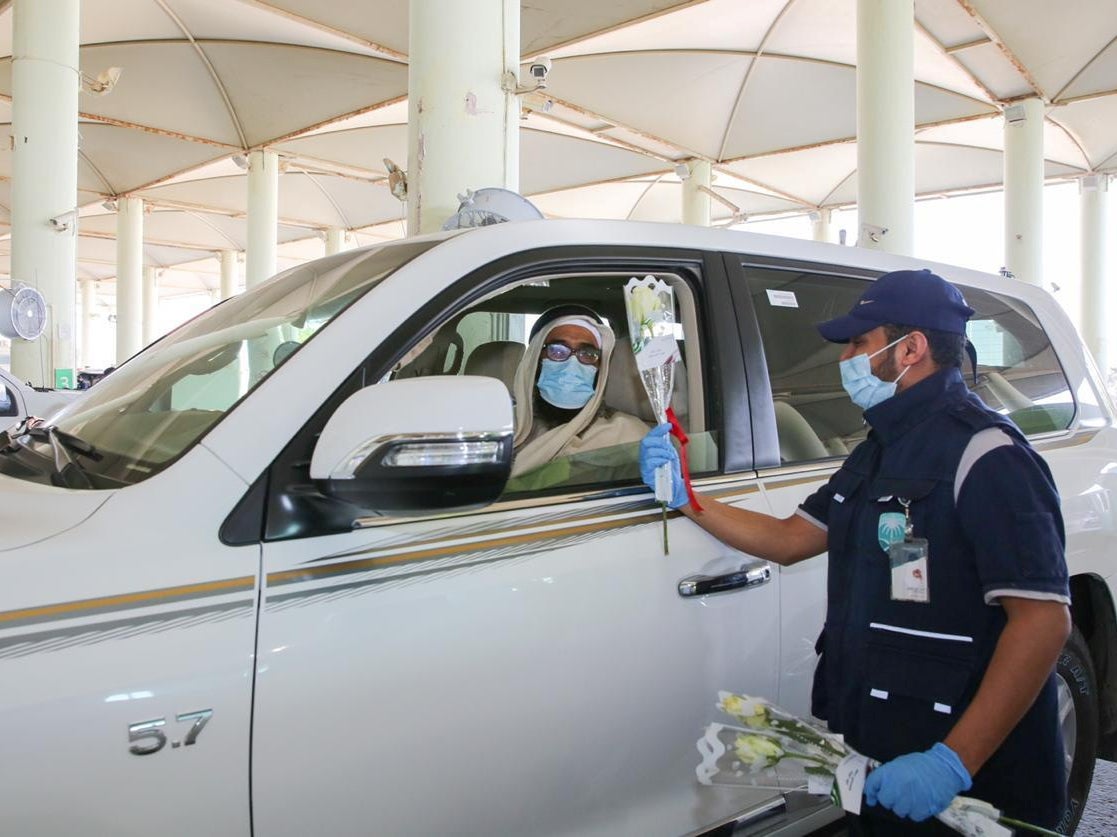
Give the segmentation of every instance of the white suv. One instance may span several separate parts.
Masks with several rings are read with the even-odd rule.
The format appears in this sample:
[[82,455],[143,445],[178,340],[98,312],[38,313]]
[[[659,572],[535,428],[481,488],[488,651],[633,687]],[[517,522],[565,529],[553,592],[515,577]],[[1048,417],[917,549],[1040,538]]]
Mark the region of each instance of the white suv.
[[[805,715],[825,597],[825,556],[783,570],[733,551],[676,514],[670,517],[670,555],[663,555],[660,509],[638,479],[635,448],[574,456],[530,480],[509,478],[513,408],[506,386],[537,314],[560,302],[588,304],[624,333],[623,282],[652,273],[674,286],[684,363],[675,405],[692,439],[691,464],[700,491],[783,517],[832,473],[863,433],[861,415],[840,389],[836,347],[822,341],[812,325],[845,310],[877,274],[922,263],[851,248],[682,226],[544,220],[427,237],[340,254],[293,269],[205,313],[130,360],[54,419],[54,432],[10,440],[0,459],[0,568],[0,832],[7,834],[195,834],[697,834],[741,820],[740,830],[802,834],[837,814],[817,797],[699,786],[696,744],[721,689],[762,695]],[[1050,462],[1063,497],[1076,631],[1060,663],[1071,776],[1070,827],[1082,808],[1099,739],[1117,729],[1117,631],[1113,599],[1117,530],[1117,428],[1102,382],[1067,319],[1046,293],[999,277],[934,266],[966,292],[979,359],[976,389],[988,404],[1014,418]],[[651,420],[627,350],[620,349],[605,403]]]

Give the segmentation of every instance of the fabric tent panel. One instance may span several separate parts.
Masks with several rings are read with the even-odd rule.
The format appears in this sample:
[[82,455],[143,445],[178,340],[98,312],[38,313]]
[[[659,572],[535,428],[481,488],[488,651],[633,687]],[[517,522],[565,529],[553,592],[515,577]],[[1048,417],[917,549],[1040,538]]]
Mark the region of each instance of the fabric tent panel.
[[[143,222],[143,236],[146,246],[156,242],[201,250],[244,249],[244,238],[233,238],[224,234],[198,215],[179,211],[157,210],[145,215]],[[117,228],[117,217],[114,213],[83,218],[80,224],[80,231],[114,235]]]
[[845,64],[851,66],[856,65],[857,45],[856,0],[797,0],[788,4],[786,12],[775,25],[764,49],[766,54],[801,57]]
[[631,53],[562,59],[554,62],[554,83],[547,88],[556,98],[576,103],[606,118],[669,141],[683,148],[713,157],[718,154],[722,132],[751,59],[743,56],[726,53]]
[[917,81],[967,96],[973,99],[989,102],[988,93],[955,61],[943,52],[939,44],[932,41],[930,36],[917,29],[915,33],[914,52],[914,74]]
[[105,124],[83,123],[79,128],[81,152],[112,187],[109,193],[116,194],[128,192],[166,176],[167,172],[180,171],[206,163],[223,154],[222,150],[209,145],[190,142],[157,134]]
[[83,45],[130,42],[149,40],[177,40],[183,37],[181,30],[159,4],[146,0],[80,0],[80,38]]
[[81,94],[78,109],[83,113],[180,133],[230,145],[241,145],[234,124],[221,99],[219,91],[206,67],[190,44],[160,42],[85,46],[80,51],[81,71],[92,78],[113,66],[123,70],[116,85],[105,95]]
[[642,196],[659,178],[651,179],[643,178],[638,180],[601,184],[545,194],[532,195],[531,200],[547,217],[605,219],[626,218]]
[[950,120],[961,119],[983,114],[998,114],[998,109],[992,104],[921,83],[916,83],[914,93],[915,119],[917,125],[942,122]]
[[857,163],[856,145],[852,141],[728,162],[723,166],[742,178],[803,199],[806,203],[817,206],[826,201],[829,193],[855,170]]
[[771,57],[759,58],[746,86],[744,99],[730,129],[723,159],[768,153],[794,145],[801,146],[853,137],[856,132],[856,108],[851,106],[856,94],[856,75],[854,67]]
[[1059,95],[1061,99],[1072,98],[1102,92],[1111,93],[1117,89],[1117,39],[1110,45],[1089,64],[1078,78],[1074,79],[1072,83]]
[[1033,95],[1035,92],[1024,77],[999,48],[991,42],[954,53],[954,57],[970,72],[974,75],[1000,100],[1004,100]]
[[[1011,51],[1028,69],[1046,95],[1053,96],[1077,74],[1086,62],[1106,46],[1117,33],[1117,8],[1112,1],[1097,3],[1077,2],[1072,4],[1052,2],[1048,0],[976,0],[974,6]],[[1106,89],[1117,87],[1111,83]]]
[[280,210],[282,217],[311,221],[318,227],[357,227],[401,217],[405,212],[405,205],[391,194],[386,181],[372,182],[337,176],[317,174],[299,176],[290,171],[281,181]]
[[223,83],[244,131],[247,144],[254,146],[318,123],[404,95],[407,91],[407,66],[387,60],[345,53],[281,45],[205,42],[203,48]]
[[639,153],[598,142],[552,134],[537,130],[521,130],[520,192],[527,195],[559,190],[597,181],[613,180],[664,171],[670,165]]
[[[634,220],[682,223],[682,186],[679,182],[665,179],[655,184],[642,195],[628,216]],[[736,189],[714,188],[717,193],[736,206],[745,214],[751,215],[802,210],[802,205],[776,197]],[[733,215],[732,210],[718,200],[710,199],[711,217],[714,222],[730,220]]]
[[409,9],[407,3],[396,0],[331,0],[327,3],[320,0],[268,0],[268,5],[309,21],[320,23],[341,32],[345,32],[401,53],[406,53],[408,49],[408,27]]
[[915,0],[914,5],[916,22],[921,25],[940,43],[947,47],[951,47],[974,42],[986,38],[985,34],[974,18],[955,0]]
[[402,166],[406,166],[408,151],[408,128],[406,124],[398,124],[318,133],[284,142],[276,146],[278,150],[302,159],[323,160],[387,176],[383,160],[386,156]]
[[[307,46],[372,55],[373,50],[351,38],[329,32],[317,27],[311,27],[269,9],[244,3],[216,2],[212,0],[173,0],[173,10],[194,38],[205,40],[234,40],[278,43]],[[83,0],[83,4],[91,1]]]
[[523,55],[532,55],[559,45],[645,17],[684,7],[700,0],[611,0],[607,4],[596,0],[533,0],[521,3],[521,51]]
[[246,213],[247,209],[247,178],[242,174],[238,176],[228,176],[184,181],[154,187],[142,190],[135,195],[155,202],[164,201],[180,202],[203,208],[210,208],[220,212]]
[[585,39],[554,51],[552,55],[556,58],[599,53],[693,49],[739,51],[754,51],[759,47],[772,22],[787,4],[787,0],[753,0],[743,3],[738,0],[707,0],[707,2],[683,8],[677,11]]
[[[1000,113],[986,118],[924,128],[917,131],[917,141],[976,147],[1002,151],[1004,142],[1004,121]],[[1074,167],[1089,166],[1076,142],[1049,116],[1044,125],[1044,155],[1048,160]]]
[[1107,171],[1117,171],[1117,131],[1113,130],[1117,122],[1117,95],[1078,102],[1052,110],[1049,118],[1067,127],[1086,149],[1091,167]]

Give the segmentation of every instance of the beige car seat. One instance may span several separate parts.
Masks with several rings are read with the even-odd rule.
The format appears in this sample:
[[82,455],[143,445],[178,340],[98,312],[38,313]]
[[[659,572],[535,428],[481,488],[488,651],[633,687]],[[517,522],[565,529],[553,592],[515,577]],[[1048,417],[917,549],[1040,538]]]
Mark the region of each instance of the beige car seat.
[[525,345],[515,341],[494,341],[479,345],[470,354],[465,364],[464,374],[491,377],[503,382],[511,395],[516,371],[525,351]]

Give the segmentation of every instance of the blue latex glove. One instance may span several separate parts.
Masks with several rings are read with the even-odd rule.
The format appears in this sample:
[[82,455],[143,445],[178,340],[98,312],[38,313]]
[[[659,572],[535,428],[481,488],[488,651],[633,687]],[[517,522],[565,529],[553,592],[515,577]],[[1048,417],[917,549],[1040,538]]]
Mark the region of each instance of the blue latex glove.
[[868,776],[863,790],[868,804],[884,806],[900,816],[921,822],[945,810],[959,793],[970,789],[972,785],[971,776],[955,752],[941,741],[927,751],[905,754],[876,768]]
[[681,473],[681,467],[678,454],[669,436],[671,425],[664,422],[650,431],[641,442],[639,460],[641,477],[645,484],[654,491],[655,487],[655,472],[658,467],[665,464],[670,464],[672,479],[672,497],[667,504],[673,510],[689,504],[689,499]]

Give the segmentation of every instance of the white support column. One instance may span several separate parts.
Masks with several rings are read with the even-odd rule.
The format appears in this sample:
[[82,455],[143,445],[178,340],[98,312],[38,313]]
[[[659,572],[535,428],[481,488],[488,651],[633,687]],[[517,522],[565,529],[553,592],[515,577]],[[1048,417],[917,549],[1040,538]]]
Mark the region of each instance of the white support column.
[[96,282],[90,278],[80,282],[81,291],[82,326],[81,333],[81,352],[78,362],[79,367],[90,367],[93,350],[92,332],[93,328],[93,316],[96,304]]
[[1109,369],[1117,360],[1112,354],[1113,298],[1117,293],[1117,287],[1112,287],[1107,294],[1106,283],[1114,278],[1108,274],[1108,243],[1107,234],[1109,177],[1103,173],[1081,177],[1079,181],[1081,212],[1081,255],[1082,271],[1081,318],[1083,338],[1105,376],[1109,375]]
[[912,253],[914,234],[914,15],[913,0],[857,0],[857,137],[859,246],[907,255]]
[[486,187],[502,187],[518,192],[519,152],[519,99],[501,87],[502,76],[510,72],[518,78],[520,39],[520,8],[518,0],[414,0],[410,1],[409,66],[408,235],[438,231],[447,218],[459,209],[458,194]]
[[143,200],[138,198],[128,197],[117,199],[117,237],[116,246],[117,266],[116,289],[116,363],[120,364],[141,349],[144,345],[142,337],[143,303],[142,279],[143,263]]
[[1045,106],[1039,98],[1033,98],[1005,107],[1004,147],[1005,266],[1017,278],[1038,286],[1043,284],[1043,241],[1044,126]]
[[331,227],[326,230],[325,249],[325,255],[329,256],[348,250],[347,231],[341,228]]
[[709,190],[712,184],[712,165],[708,160],[692,159],[684,163],[689,173],[682,183],[682,223],[708,227],[711,225],[712,205]]
[[237,251],[223,249],[220,253],[220,300],[228,299],[236,294],[239,284],[239,268]]
[[156,271],[155,266],[144,266],[143,271],[142,294],[143,313],[142,322],[142,346],[148,346],[160,334],[158,327],[158,289]]
[[12,48],[11,85],[12,97],[11,268],[12,280],[28,284],[43,292],[48,308],[47,331],[36,341],[12,340],[11,369],[17,378],[38,384],[75,386],[76,233],[79,64],[79,0],[15,0],[12,15]]
[[812,227],[812,236],[814,241],[829,242],[833,242],[832,227],[832,220],[833,210],[829,208],[821,207],[818,210],[810,212],[809,215]]
[[278,211],[278,156],[274,151],[250,151],[248,175],[248,238],[246,256],[246,287],[251,288],[271,277],[276,272]]

